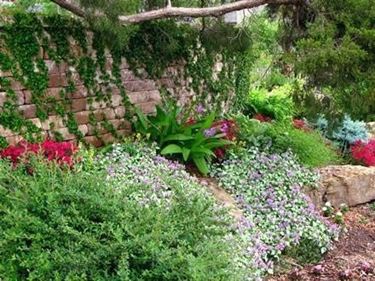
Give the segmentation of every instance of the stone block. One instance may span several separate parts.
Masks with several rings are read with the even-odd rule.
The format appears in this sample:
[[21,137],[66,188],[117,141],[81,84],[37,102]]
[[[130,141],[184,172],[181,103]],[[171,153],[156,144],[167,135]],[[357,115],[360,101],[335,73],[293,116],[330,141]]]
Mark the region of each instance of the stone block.
[[140,92],[134,92],[128,93],[128,95],[129,99],[132,104],[138,104],[148,102],[150,97],[149,92],[150,91],[142,91]]
[[135,81],[130,81],[124,82],[124,86],[127,91],[130,92],[135,92],[148,91],[155,90],[158,88],[153,80],[137,80]]
[[23,114],[24,118],[29,119],[35,118],[36,116],[36,106],[32,104],[28,105],[23,105],[19,107],[20,112]]
[[153,90],[155,91],[150,91],[149,94],[149,99],[150,101],[154,101],[158,103],[162,100],[161,99],[160,92],[157,90]]
[[138,79],[132,71],[128,69],[125,69],[121,70],[121,77],[122,81],[126,82],[127,81],[133,81]]
[[123,106],[120,106],[114,109],[114,110],[116,118],[123,118],[125,114],[126,110],[127,109]]
[[83,140],[87,143],[93,145],[95,147],[100,147],[104,145],[103,141],[95,136],[85,136]]
[[15,135],[16,134],[12,131],[3,127],[4,126],[0,125],[0,136],[5,137],[7,137]]
[[2,107],[7,99],[7,93],[5,92],[0,92],[0,107]]
[[73,99],[71,105],[71,111],[74,112],[85,111],[88,105],[87,102],[86,98],[81,98],[79,99]]
[[62,87],[66,87],[68,83],[67,84],[67,79],[65,74],[51,74],[53,75],[49,75],[49,87],[52,88]]
[[71,93],[68,94],[68,97],[74,99],[80,98],[84,98],[88,96],[88,91],[85,86],[81,85],[77,85],[76,88],[75,92]]
[[90,111],[83,111],[75,113],[75,119],[78,124],[87,124],[89,123]]
[[112,107],[117,107],[121,105],[122,103],[122,96],[120,95],[112,95],[111,98]]
[[16,91],[22,90],[25,89],[25,86],[20,82],[13,79],[11,79],[11,88]]
[[48,119],[42,122],[41,121],[42,129],[44,130],[59,129],[65,127],[64,121],[62,117],[55,115],[51,116],[49,116]]
[[142,103],[138,104],[139,108],[146,114],[148,114],[155,113],[156,111],[156,106],[155,108],[156,103],[154,102],[145,102],[147,103]]
[[31,91],[27,90],[23,90],[24,99],[24,103],[27,104],[31,104],[32,102],[32,95]]
[[56,100],[60,100],[62,99],[60,94],[63,89],[64,88],[57,87],[59,88],[48,88],[46,91],[46,97],[56,99]]
[[15,145],[19,143],[19,142],[23,140],[24,139],[20,136],[16,135],[14,136],[10,136],[6,138],[7,141],[9,145]]

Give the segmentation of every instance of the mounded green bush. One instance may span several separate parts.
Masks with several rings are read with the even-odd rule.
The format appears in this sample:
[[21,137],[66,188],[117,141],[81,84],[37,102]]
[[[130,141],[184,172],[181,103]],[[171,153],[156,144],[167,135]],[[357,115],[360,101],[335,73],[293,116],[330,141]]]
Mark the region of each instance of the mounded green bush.
[[113,186],[120,181],[109,181],[107,171],[80,169],[78,165],[75,170],[63,170],[57,166],[44,164],[37,161],[25,171],[24,167],[13,168],[6,162],[0,160],[0,280],[158,280],[240,280],[240,276],[233,266],[233,250],[228,238],[228,221],[211,199],[199,192],[184,192],[186,182],[179,180],[169,180],[168,184],[174,195],[166,203],[149,201],[144,205],[134,195],[150,188],[146,183]]
[[272,140],[272,148],[276,151],[286,151],[289,149],[294,153],[303,164],[312,167],[318,167],[339,163],[343,160],[336,151],[329,145],[328,141],[321,136],[318,132],[312,131],[306,131],[294,128],[290,125],[280,124],[275,124],[269,128],[266,133]]
[[340,163],[342,159],[339,154],[319,132],[313,131],[307,131],[295,128],[286,122],[259,122],[258,120],[250,119],[240,113],[234,117],[239,128],[239,134],[238,132],[239,141],[244,142],[246,146],[250,147],[253,146],[269,149],[274,152],[284,152],[291,150],[302,163],[310,167],[317,167]]

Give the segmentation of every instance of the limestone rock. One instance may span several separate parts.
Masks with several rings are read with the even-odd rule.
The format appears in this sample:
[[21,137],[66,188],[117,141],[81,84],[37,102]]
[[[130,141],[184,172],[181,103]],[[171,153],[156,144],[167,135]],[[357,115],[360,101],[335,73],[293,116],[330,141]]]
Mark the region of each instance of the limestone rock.
[[310,196],[315,205],[322,206],[325,202],[329,201],[333,206],[337,207],[341,204],[344,203],[350,206],[354,206],[370,202],[375,200],[375,168],[359,166],[344,165],[346,166],[330,166],[320,169],[319,171],[321,175],[320,184],[320,188],[316,190],[307,190],[308,195]]

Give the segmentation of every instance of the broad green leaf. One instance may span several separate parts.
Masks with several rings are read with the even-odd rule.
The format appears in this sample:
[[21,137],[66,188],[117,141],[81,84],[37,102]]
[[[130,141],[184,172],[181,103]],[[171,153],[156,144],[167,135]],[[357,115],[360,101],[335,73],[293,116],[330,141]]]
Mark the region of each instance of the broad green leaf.
[[209,169],[206,160],[203,158],[205,157],[193,157],[193,160],[195,164],[198,169],[203,175],[207,175],[209,173]]
[[191,136],[182,134],[174,134],[176,135],[171,135],[165,138],[164,140],[165,142],[168,141],[182,141],[191,140],[195,139]]
[[191,150],[185,147],[183,147],[182,150],[183,157],[184,161],[187,161],[190,155]]
[[202,125],[202,129],[207,129],[211,127],[214,121],[216,116],[216,112],[214,111],[206,117]]
[[179,146],[175,144],[171,144],[167,146],[159,153],[162,155],[171,154],[175,154],[182,153],[182,148]]
[[208,155],[213,156],[215,155],[213,151],[205,147],[195,147],[191,149],[191,152],[194,153],[200,153]]

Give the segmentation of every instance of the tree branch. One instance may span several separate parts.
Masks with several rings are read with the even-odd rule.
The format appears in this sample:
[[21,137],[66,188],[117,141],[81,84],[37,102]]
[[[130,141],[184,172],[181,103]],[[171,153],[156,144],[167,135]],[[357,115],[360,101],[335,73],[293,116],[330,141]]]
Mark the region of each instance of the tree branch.
[[80,7],[75,5],[70,2],[72,1],[60,0],[50,0],[60,6],[62,8],[71,12],[76,15],[80,17],[85,17],[86,14],[85,13]]
[[[125,24],[134,24],[154,20],[166,18],[187,17],[197,18],[200,17],[218,17],[230,12],[246,9],[250,9],[267,4],[275,4],[279,5],[284,4],[297,4],[301,0],[243,0],[235,2],[212,7],[196,8],[173,7],[168,5],[166,8],[159,9],[126,16],[119,16],[120,23]],[[50,0],[65,9],[81,17],[85,17],[85,12],[79,7],[65,0]]]

